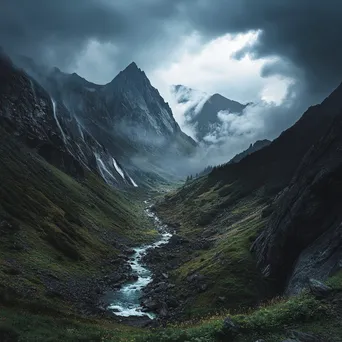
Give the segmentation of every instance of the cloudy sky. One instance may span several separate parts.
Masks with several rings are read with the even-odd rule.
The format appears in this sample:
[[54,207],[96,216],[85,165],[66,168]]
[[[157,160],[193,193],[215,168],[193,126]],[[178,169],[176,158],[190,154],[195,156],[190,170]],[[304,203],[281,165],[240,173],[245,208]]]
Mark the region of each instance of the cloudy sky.
[[68,71],[75,71],[93,82],[106,83],[133,60],[144,70],[164,97],[169,101],[168,85],[179,83],[211,93],[217,92],[232,99],[242,102],[254,102],[259,105],[244,117],[248,122],[235,122],[241,127],[252,122],[257,132],[248,140],[264,136],[273,137],[294,122],[308,105],[319,102],[342,81],[342,2],[338,0],[186,0],[118,0],[0,0],[0,44],[8,53],[21,53]]

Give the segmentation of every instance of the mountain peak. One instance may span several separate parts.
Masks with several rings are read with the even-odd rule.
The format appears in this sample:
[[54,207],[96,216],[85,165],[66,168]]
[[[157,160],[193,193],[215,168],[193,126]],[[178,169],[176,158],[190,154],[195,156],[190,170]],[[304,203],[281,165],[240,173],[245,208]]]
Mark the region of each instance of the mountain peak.
[[137,65],[134,61],[131,63],[122,71],[120,72],[123,73],[136,74],[136,75],[140,74],[140,75],[145,73],[137,66]]
[[140,69],[134,61],[132,62],[127,66],[125,70],[136,69],[140,70]]
[[124,80],[129,82],[135,82],[133,83],[140,82],[138,83],[144,82],[147,77],[145,73],[139,68],[135,62],[132,62],[113,79],[109,84],[114,84],[119,81],[120,83]]

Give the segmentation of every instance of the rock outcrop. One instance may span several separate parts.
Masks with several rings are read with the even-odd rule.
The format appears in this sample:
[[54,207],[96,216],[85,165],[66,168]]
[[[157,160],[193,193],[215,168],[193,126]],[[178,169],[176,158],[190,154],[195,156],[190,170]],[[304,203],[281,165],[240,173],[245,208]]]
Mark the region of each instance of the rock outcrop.
[[275,209],[265,230],[258,238],[253,246],[259,265],[265,276],[276,279],[278,288],[282,290],[286,289],[286,293],[291,294],[297,293],[303,288],[309,285],[308,277],[323,280],[339,268],[342,257],[342,213],[340,209],[342,204],[342,111],[340,111],[327,133],[308,151],[289,185],[283,192],[274,205]]

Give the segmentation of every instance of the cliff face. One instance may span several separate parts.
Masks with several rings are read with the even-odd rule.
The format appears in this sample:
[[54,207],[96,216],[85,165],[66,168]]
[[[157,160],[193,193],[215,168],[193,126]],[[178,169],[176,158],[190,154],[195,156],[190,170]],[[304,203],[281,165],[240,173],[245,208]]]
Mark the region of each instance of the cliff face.
[[83,126],[75,113],[69,110],[65,104],[55,92],[51,96],[41,85],[22,70],[13,65],[7,57],[3,56],[0,59],[0,118],[2,126],[10,133],[19,138],[29,146],[34,149],[49,162],[60,169],[76,177],[82,177],[85,169],[89,169],[99,174],[108,184],[116,186],[134,186],[134,182],[116,160],[116,154],[110,153],[106,147],[98,141],[88,129]]
[[0,96],[1,106],[0,119],[16,134],[32,147],[38,148],[40,154],[56,166],[74,175],[81,174],[84,167],[98,172],[107,183],[118,187],[144,185],[169,177],[177,177],[178,167],[172,167],[175,159],[186,158],[197,148],[195,142],[181,131],[173,116],[170,108],[150,82],[143,71],[138,68],[135,63],[131,64],[108,84],[103,86],[91,83],[76,74],[65,74],[58,69],[48,70],[27,59],[20,61],[28,73],[15,66],[6,56],[2,55],[0,62],[1,72],[1,91]]
[[342,266],[342,213],[340,209],[342,204],[342,111],[341,111],[324,137],[308,151],[289,185],[274,204],[275,209],[266,229],[258,238],[254,244],[253,249],[256,254],[258,262],[265,276],[276,279],[279,289],[285,289],[287,294],[295,294],[307,285],[308,278],[325,279]]

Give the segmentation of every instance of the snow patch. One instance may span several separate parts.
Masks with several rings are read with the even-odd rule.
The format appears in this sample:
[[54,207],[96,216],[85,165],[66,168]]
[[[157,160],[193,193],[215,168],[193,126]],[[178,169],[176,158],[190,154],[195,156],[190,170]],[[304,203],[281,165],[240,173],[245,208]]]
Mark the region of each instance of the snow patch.
[[113,160],[113,164],[116,170],[125,181],[125,176],[123,171],[119,166],[115,159],[116,158],[112,158]]
[[129,178],[131,182],[134,187],[138,187],[138,186],[132,178],[128,175],[128,179]]
[[55,101],[51,98],[51,100],[53,108],[53,114],[57,125],[61,133],[64,142],[66,145],[67,141],[66,136],[63,130],[57,117],[57,114],[56,105]]
[[103,162],[100,157],[96,152],[95,155],[94,153],[98,166],[99,170],[103,179],[104,179],[109,185],[110,183],[106,174],[112,179],[116,181],[118,181],[117,180],[114,175],[110,172]]

